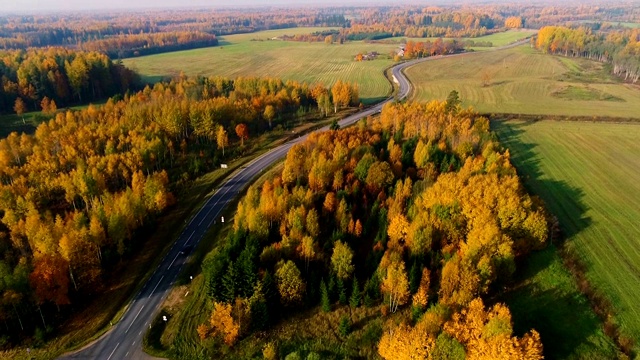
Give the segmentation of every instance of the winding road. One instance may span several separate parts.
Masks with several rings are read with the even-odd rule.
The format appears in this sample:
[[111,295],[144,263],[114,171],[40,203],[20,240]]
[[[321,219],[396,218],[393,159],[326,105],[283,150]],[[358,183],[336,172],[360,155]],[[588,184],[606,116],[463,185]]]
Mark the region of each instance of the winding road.
[[[98,340],[78,351],[64,355],[59,359],[94,359],[113,360],[136,359],[154,359],[143,352],[141,344],[145,333],[172,287],[190,252],[201,240],[209,227],[221,220],[220,215],[226,205],[234,199],[256,176],[273,163],[285,156],[287,152],[294,144],[304,141],[308,135],[304,135],[277,147],[260,156],[233,173],[215,193],[210,197],[199,211],[189,222],[155,271],[129,305],[120,321]],[[404,74],[403,70],[420,62],[440,59],[444,56],[412,60],[397,65],[392,68],[393,77],[399,88],[397,98],[401,100],[407,97],[411,89],[411,84]],[[351,125],[363,118],[380,112],[385,103],[395,101],[393,96],[376,105],[339,121],[340,128]],[[523,44],[526,40],[497,49],[502,49]],[[327,126],[315,131],[321,132],[328,130]],[[469,54],[461,53],[447,56],[460,56]]]

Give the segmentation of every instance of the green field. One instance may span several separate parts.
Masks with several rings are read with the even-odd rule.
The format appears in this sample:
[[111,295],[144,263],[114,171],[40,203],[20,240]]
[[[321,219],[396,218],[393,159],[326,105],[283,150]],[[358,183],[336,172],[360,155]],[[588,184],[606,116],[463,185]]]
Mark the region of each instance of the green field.
[[[169,76],[174,76],[183,71],[187,75],[220,76],[232,78],[243,76],[274,77],[311,83],[320,82],[328,86],[339,80],[359,83],[361,97],[366,104],[388,96],[392,87],[383,73],[384,69],[392,65],[394,61],[387,55],[398,46],[391,44],[368,44],[361,42],[348,42],[342,45],[274,40],[269,39],[285,34],[292,35],[298,33],[307,34],[321,29],[318,28],[296,28],[226,36],[220,38],[220,46],[215,47],[167,53],[123,60],[126,65],[139,72],[147,81],[154,81]],[[377,50],[381,55],[377,60],[357,62],[353,58],[360,52],[364,53]]]
[[545,356],[551,359],[611,359],[616,358],[615,344],[604,333],[601,321],[591,309],[588,299],[580,293],[575,281],[572,276],[563,265],[555,247],[551,246],[546,249],[529,255],[524,263],[519,265],[520,272],[514,290],[499,297],[500,301],[507,303],[511,311],[516,333],[523,334],[532,328],[540,333]]
[[[535,34],[537,31],[527,30],[508,30],[510,31],[501,32],[480,37],[472,38],[464,37],[466,38],[456,38],[454,40],[465,41],[470,40],[476,42],[486,41],[492,43],[493,47],[498,47],[506,45]],[[410,40],[416,42],[434,41],[438,38],[418,38],[396,37],[390,39],[400,41],[405,40],[409,41]],[[473,47],[474,50],[486,50],[491,48],[483,47]],[[443,38],[445,41],[454,39],[455,38]]]
[[[0,115],[0,139],[7,137],[12,132],[32,134],[40,123],[47,121],[55,117],[54,115],[46,115],[39,111],[31,111],[33,112],[24,113],[22,117],[14,113],[11,113]],[[80,105],[58,110],[58,112],[62,112],[68,109],[79,110],[87,107],[91,104]],[[97,102],[92,102],[92,104],[98,106],[106,103],[106,100],[102,100]]]
[[[406,74],[415,86],[415,90],[411,97],[415,100],[424,101],[435,99],[445,99],[451,90],[458,90],[464,106],[472,106],[480,112],[493,113],[538,114],[576,116],[640,117],[640,86],[623,83],[611,76],[609,71],[604,64],[588,60],[545,55],[525,45],[516,48],[472,54],[429,61],[416,65],[406,70]],[[488,86],[483,86],[482,76],[486,74],[490,77]]]
[[613,25],[621,26],[631,28],[640,28],[640,23],[634,22],[612,22]]
[[512,160],[530,190],[542,197],[550,211],[558,217],[568,247],[576,253],[586,266],[586,275],[591,284],[611,301],[616,314],[615,319],[625,334],[634,338],[637,350],[640,343],[640,250],[640,159],[640,145],[637,140],[640,136],[640,124],[626,124],[548,121],[530,122],[514,121],[492,123],[503,145],[510,149]]
[[41,114],[38,112],[33,112],[24,114],[23,113],[23,117],[13,114],[0,115],[0,139],[7,137],[11,132],[16,132],[20,133],[24,132],[29,133],[33,133],[39,123],[43,121],[38,115]]

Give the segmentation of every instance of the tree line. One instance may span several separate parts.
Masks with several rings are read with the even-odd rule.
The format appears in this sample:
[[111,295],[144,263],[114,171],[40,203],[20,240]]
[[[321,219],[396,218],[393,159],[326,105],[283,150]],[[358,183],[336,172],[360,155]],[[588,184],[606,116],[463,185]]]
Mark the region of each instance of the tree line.
[[[297,310],[318,306],[327,313],[341,306],[381,308],[382,316],[409,308],[399,325],[397,319],[386,322],[377,352],[387,360],[414,356],[448,358],[464,355],[492,358],[543,358],[539,335],[533,330],[521,337],[514,337],[508,308],[501,304],[486,308],[482,299],[508,283],[516,268],[516,258],[545,245],[548,237],[546,214],[540,201],[526,193],[510,163],[508,151],[503,150],[490,134],[488,121],[470,109],[461,109],[454,95],[447,102],[386,104],[379,119],[362,120],[356,127],[311,135],[307,141],[293,146],[286,157],[282,171],[260,185],[251,186],[237,208],[232,231],[227,238],[224,246],[208,255],[202,266],[211,306],[210,319],[196,330],[212,355],[220,355],[240,339],[253,333],[267,329]],[[348,332],[349,320],[346,316],[336,330]]]
[[218,45],[218,41],[215,35],[201,32],[191,32],[183,31],[181,32],[170,32],[143,34],[121,35],[111,37],[99,40],[85,42],[80,45],[82,49],[88,51],[95,51],[107,54],[110,58],[115,59],[147,55],[164,52],[174,51],[214,46]]
[[[56,46],[80,47],[82,44],[122,37],[131,38],[122,44],[137,43],[141,34],[148,37],[163,33],[199,32],[217,36],[266,30],[299,27],[340,27],[342,35],[334,40],[373,40],[394,36],[421,37],[477,37],[497,31],[502,28],[538,28],[548,25],[558,25],[573,21],[604,21],[613,22],[636,21],[640,12],[633,4],[609,4],[587,5],[562,4],[554,6],[531,4],[516,7],[506,4],[488,4],[484,5],[440,7],[433,6],[423,7],[414,5],[367,7],[340,7],[237,9],[205,9],[183,10],[178,13],[168,10],[141,12],[117,12],[94,14],[85,13],[8,15],[0,16],[0,49],[21,49]],[[167,51],[185,48],[187,43],[179,42],[182,47],[166,45],[163,49]],[[198,40],[194,39],[188,42],[193,47],[197,46]]]
[[[114,95],[123,93],[138,86],[138,76],[132,71],[120,64],[112,62],[106,55],[96,52],[75,51],[63,48],[50,48],[45,50],[40,49],[0,51],[0,113],[7,113],[15,111],[20,113],[31,110],[49,110],[52,102],[59,107],[63,107],[74,104],[103,99]],[[45,105],[43,109],[43,99]]]
[[640,77],[640,30],[634,29],[606,32],[594,32],[589,28],[584,27],[574,28],[559,26],[547,26],[540,30],[535,41],[535,46],[542,52],[575,57],[582,57],[611,64],[613,73],[626,81],[637,82]]
[[406,41],[404,49],[404,58],[419,58],[439,55],[452,54],[464,50],[465,44],[455,40],[445,41],[439,38],[432,42],[430,41],[422,42]]
[[0,141],[0,317],[4,321],[0,333],[4,346],[14,344],[37,328],[44,329],[60,323],[69,313],[91,299],[92,295],[101,292],[111,269],[120,261],[126,261],[142,239],[141,233],[152,228],[157,218],[175,202],[175,193],[188,184],[189,180],[229,158],[236,157],[252,145],[248,139],[283,124],[286,119],[319,107],[315,95],[331,103],[334,99],[339,107],[349,105],[353,99],[352,85],[340,83],[332,89],[270,78],[240,78],[233,80],[218,78],[182,78],[166,83],[159,83],[136,93],[127,94],[120,100],[109,99],[106,104],[75,111],[60,111],[50,120],[41,124],[33,135],[13,133]]
[[324,26],[344,26],[345,18],[340,12],[326,8],[307,9],[265,9],[257,10],[219,9],[215,11],[205,10],[182,10],[177,13],[172,10],[162,10],[143,12],[115,12],[95,14],[83,13],[56,14],[10,15],[0,16],[0,49],[25,49],[33,47],[65,46],[74,47],[89,43],[99,42],[90,46],[105,46],[100,40],[125,37],[127,41],[119,41],[124,45],[138,45],[141,34],[149,41],[153,41],[176,34],[182,41],[175,41],[174,48],[164,49],[168,51],[175,50],[177,44],[183,45],[205,40],[202,34],[195,39],[189,39],[188,33],[194,32],[212,35],[224,35],[282,28]]

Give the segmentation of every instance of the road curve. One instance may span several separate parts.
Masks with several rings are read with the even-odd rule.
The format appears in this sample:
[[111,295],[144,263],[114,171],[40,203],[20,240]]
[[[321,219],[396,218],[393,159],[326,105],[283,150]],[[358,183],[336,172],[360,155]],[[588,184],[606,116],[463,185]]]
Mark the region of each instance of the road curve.
[[[295,144],[304,141],[309,135],[304,135],[277,147],[258,157],[232,174],[224,183],[206,202],[194,217],[189,222],[155,271],[129,305],[120,321],[98,340],[81,350],[63,355],[60,359],[94,359],[113,360],[136,359],[152,359],[152,357],[144,353],[141,345],[144,335],[169,292],[187,259],[188,254],[201,240],[209,227],[221,221],[220,214],[227,204],[233,200],[252,180],[266,168],[286,155],[287,151]],[[411,60],[392,67],[393,78],[399,87],[397,97],[391,97],[372,107],[343,119],[339,123],[340,127],[346,127],[365,117],[378,113],[386,103],[406,98],[410,94],[411,84],[403,73],[404,69],[420,62],[439,59],[446,56],[440,56]],[[516,46],[524,42],[519,42],[498,49]],[[328,130],[328,125],[316,131],[322,132]],[[464,53],[447,56],[463,56]]]

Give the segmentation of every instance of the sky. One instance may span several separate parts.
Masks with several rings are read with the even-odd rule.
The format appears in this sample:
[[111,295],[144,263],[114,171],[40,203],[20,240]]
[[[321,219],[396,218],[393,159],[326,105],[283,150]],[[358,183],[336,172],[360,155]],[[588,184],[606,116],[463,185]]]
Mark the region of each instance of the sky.
[[128,9],[135,8],[139,9],[150,8],[185,7],[200,7],[207,6],[211,7],[222,6],[259,6],[282,5],[326,5],[365,4],[378,3],[394,4],[403,3],[414,3],[417,1],[405,0],[388,0],[382,1],[360,0],[274,0],[269,1],[259,0],[0,0],[0,12],[44,12],[57,11],[84,10],[109,9]]

